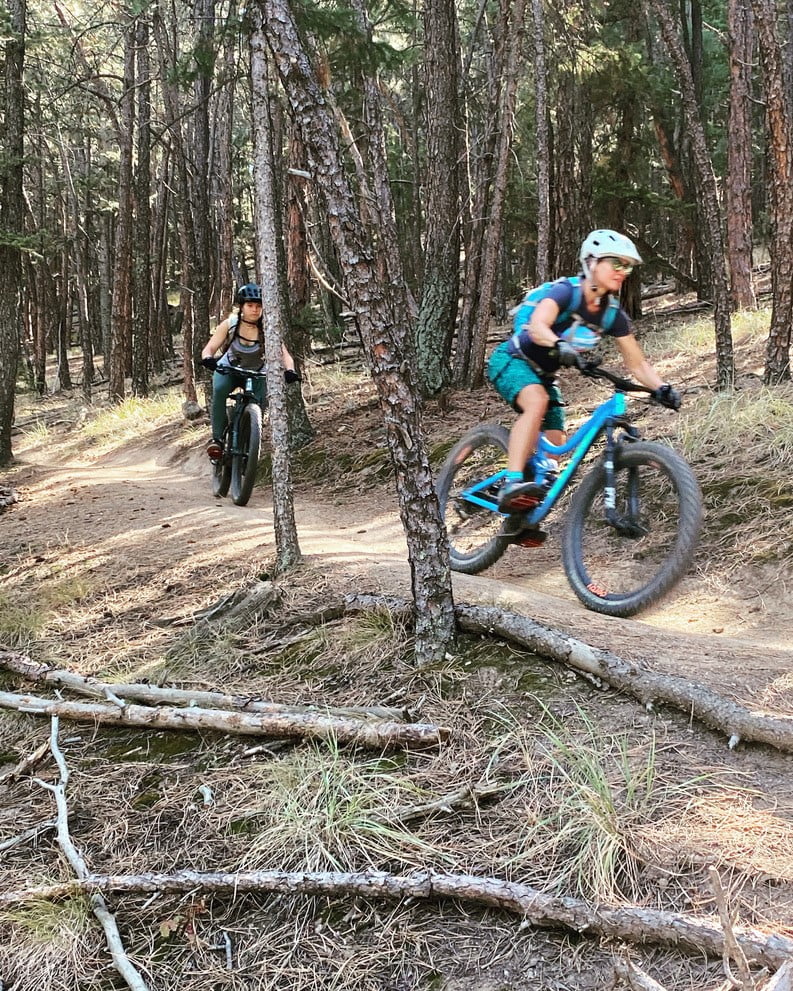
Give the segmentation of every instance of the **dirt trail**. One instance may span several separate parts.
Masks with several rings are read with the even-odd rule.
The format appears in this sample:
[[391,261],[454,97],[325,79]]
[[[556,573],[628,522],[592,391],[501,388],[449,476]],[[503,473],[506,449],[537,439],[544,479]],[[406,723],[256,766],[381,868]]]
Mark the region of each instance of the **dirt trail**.
[[[257,488],[247,508],[211,496],[208,466],[202,449],[165,443],[160,446],[134,446],[93,461],[47,464],[46,453],[33,447],[22,451],[19,466],[5,478],[20,491],[23,501],[0,519],[5,570],[17,575],[43,564],[81,564],[96,585],[112,589],[117,599],[123,586],[137,585],[136,612],[167,615],[213,601],[223,590],[225,568],[232,584],[242,561],[252,571],[274,553],[270,491]],[[696,574],[689,576],[675,594],[637,620],[622,620],[596,615],[581,607],[566,584],[555,538],[539,551],[511,547],[504,559],[482,577],[454,576],[457,601],[498,604],[578,636],[585,641],[661,669],[701,681],[736,699],[782,711],[793,711],[793,614],[784,582],[764,578],[725,588]],[[346,582],[387,593],[410,595],[405,541],[393,494],[378,490],[352,497],[319,498],[297,486],[296,512],[301,550],[308,559]],[[200,575],[219,575],[220,588],[207,588]]]

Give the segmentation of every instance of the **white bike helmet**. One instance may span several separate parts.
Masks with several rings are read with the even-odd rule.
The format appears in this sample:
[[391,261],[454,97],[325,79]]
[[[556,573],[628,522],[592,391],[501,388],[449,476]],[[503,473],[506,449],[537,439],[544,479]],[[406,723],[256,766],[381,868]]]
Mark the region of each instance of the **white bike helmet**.
[[630,259],[635,266],[641,264],[642,260],[633,242],[628,237],[612,230],[600,229],[591,232],[583,242],[580,251],[580,261],[585,275],[591,277],[588,259],[593,258],[597,259],[608,256],[616,256]]

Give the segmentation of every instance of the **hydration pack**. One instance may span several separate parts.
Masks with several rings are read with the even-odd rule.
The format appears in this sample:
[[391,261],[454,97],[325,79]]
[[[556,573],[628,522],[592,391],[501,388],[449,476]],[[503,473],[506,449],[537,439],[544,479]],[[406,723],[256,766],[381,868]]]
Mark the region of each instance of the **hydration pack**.
[[[535,308],[540,301],[546,298],[551,287],[560,282],[568,282],[574,287],[569,305],[556,318],[554,325],[567,321],[578,308],[581,302],[583,293],[580,276],[576,276],[568,279],[561,279],[547,282],[529,291],[514,312],[513,330],[516,337],[529,324]],[[619,310],[619,299],[609,294],[608,299],[608,308],[604,314],[599,329],[601,333],[606,332],[610,329]],[[563,339],[568,340],[575,346],[576,342],[568,336],[568,331],[572,332],[575,324],[561,335]],[[585,318],[579,317],[577,323],[586,324]]]

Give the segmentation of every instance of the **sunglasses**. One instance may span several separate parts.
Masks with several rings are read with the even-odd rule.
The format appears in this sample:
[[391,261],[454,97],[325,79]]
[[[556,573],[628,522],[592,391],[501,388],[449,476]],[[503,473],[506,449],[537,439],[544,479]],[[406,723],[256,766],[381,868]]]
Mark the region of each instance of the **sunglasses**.
[[634,265],[621,261],[619,258],[611,256],[607,256],[600,259],[601,261],[605,261],[609,263],[615,272],[625,272],[628,276],[633,270]]

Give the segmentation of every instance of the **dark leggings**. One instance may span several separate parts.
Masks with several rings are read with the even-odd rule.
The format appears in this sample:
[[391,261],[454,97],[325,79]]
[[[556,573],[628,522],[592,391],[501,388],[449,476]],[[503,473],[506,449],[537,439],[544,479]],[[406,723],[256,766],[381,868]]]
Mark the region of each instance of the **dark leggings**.
[[[216,371],[213,375],[213,389],[211,413],[213,439],[218,440],[222,438],[226,423],[226,402],[232,390],[238,386],[245,386],[245,373],[231,375],[223,374]],[[260,405],[264,408],[266,393],[266,379],[256,377],[253,381],[253,391]]]

